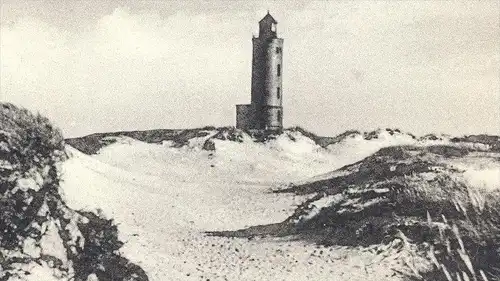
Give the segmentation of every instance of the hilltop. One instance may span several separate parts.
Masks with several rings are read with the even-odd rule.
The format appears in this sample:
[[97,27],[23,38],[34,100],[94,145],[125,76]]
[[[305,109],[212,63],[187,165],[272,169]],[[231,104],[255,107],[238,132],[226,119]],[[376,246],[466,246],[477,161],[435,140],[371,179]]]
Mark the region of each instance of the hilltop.
[[[355,130],[350,130],[338,135],[334,137],[320,136],[300,127],[294,127],[286,129],[282,133],[266,132],[251,132],[230,127],[219,127],[207,126],[207,127],[188,129],[162,129],[138,131],[123,131],[104,133],[97,133],[81,137],[69,138],[65,140],[71,146],[87,154],[96,154],[100,149],[109,145],[115,142],[117,137],[126,137],[147,143],[156,144],[161,144],[164,142],[170,142],[173,147],[181,147],[185,145],[189,145],[190,140],[211,136],[205,140],[213,139],[226,140],[241,142],[244,140],[252,140],[255,142],[265,142],[276,139],[278,136],[287,135],[292,141],[294,134],[305,138],[322,148],[326,148],[331,145],[344,142],[350,139],[367,141],[381,139],[381,142],[392,136],[394,140],[405,139],[407,143],[411,140],[416,142],[431,141],[448,141],[459,142],[462,138],[451,138],[445,135],[437,135],[431,134],[418,138],[412,134],[403,132],[398,129],[380,129],[369,132],[362,132]],[[490,138],[495,136],[477,135],[465,137],[474,139],[477,142],[491,142]]]

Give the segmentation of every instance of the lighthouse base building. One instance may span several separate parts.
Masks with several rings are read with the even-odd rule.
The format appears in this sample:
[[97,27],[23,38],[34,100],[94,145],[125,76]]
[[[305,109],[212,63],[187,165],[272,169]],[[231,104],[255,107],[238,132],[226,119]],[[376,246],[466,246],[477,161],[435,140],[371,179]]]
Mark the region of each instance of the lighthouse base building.
[[252,70],[251,99],[251,104],[236,105],[236,127],[240,129],[249,130],[258,130],[281,131],[283,127],[283,110],[282,101],[283,97],[282,88],[282,70],[283,38],[277,38],[276,26],[278,22],[268,13],[259,23],[259,36],[252,39],[253,43]]

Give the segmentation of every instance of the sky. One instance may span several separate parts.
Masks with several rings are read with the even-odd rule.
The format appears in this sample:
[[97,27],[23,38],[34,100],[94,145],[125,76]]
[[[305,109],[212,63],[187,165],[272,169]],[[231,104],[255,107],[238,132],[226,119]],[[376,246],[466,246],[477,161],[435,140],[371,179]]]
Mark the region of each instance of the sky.
[[278,22],[278,36],[284,38],[283,78],[284,122],[286,127],[298,125],[322,135],[335,135],[350,129],[367,130],[390,127],[422,135],[428,133],[442,133],[454,135],[485,133],[500,134],[500,1],[302,1],[83,1],[1,0],[0,67],[0,101],[18,104],[47,116],[69,137],[99,132],[164,128],[189,128],[209,125],[224,126],[235,124],[235,104],[250,103],[252,36],[257,34],[259,21],[269,10]]

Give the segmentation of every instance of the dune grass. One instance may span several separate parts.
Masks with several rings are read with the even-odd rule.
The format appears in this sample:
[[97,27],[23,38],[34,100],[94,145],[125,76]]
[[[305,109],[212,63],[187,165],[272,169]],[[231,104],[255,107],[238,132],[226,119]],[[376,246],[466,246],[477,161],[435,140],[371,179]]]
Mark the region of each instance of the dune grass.
[[[0,234],[0,280],[8,280],[12,278],[21,278],[31,273],[24,269],[23,265],[30,264],[44,265],[53,269],[53,273],[59,277],[79,281],[86,281],[92,274],[101,280],[149,280],[144,271],[120,255],[118,251],[123,244],[118,238],[118,230],[113,221],[97,214],[73,210],[66,205],[59,189],[59,178],[58,163],[66,159],[63,136],[59,130],[52,125],[48,119],[11,104],[0,104]],[[51,224],[55,226],[57,235],[61,239],[64,250],[56,255],[43,253],[43,238],[49,234]]]
[[[281,223],[263,226],[257,226],[233,232],[211,233],[216,235],[247,237],[266,235],[286,237],[303,240],[324,245],[334,245],[371,247],[375,245],[392,245],[394,240],[402,240],[411,245],[415,255],[426,258],[431,266],[410,271],[404,278],[414,280],[500,280],[500,190],[488,191],[472,185],[464,178],[464,170],[453,163],[458,161],[480,159],[497,164],[500,156],[483,149],[477,150],[473,146],[456,144],[448,146],[443,145],[426,147],[400,146],[384,148],[361,161],[344,167],[339,170],[338,176],[295,186],[276,192],[292,192],[298,194],[314,194],[314,196],[299,206],[293,215]],[[410,268],[415,269],[420,267],[409,264]]]

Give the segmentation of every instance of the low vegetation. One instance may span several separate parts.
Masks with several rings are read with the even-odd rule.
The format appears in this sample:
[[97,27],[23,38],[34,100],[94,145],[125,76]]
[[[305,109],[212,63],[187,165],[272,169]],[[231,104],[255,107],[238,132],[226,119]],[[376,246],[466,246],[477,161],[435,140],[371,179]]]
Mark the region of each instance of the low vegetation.
[[[207,127],[188,129],[163,129],[139,131],[128,131],[104,133],[97,133],[86,136],[66,139],[66,143],[82,152],[90,155],[98,153],[100,149],[116,142],[116,137],[127,137],[147,143],[155,143],[160,144],[165,141],[171,141],[173,147],[181,147],[187,145],[191,139],[212,135],[209,139],[215,139],[242,142],[245,134],[259,144],[274,139],[282,132],[268,131],[247,131],[238,129],[234,127],[221,127],[205,126]],[[360,135],[366,140],[377,138],[381,130],[364,133],[354,130],[347,131],[334,137],[330,137],[320,136],[301,127],[296,126],[284,130],[284,132],[299,133],[312,140],[320,147],[325,148],[330,145],[338,143],[349,137]],[[395,129],[384,129],[390,134],[402,134],[401,130]],[[211,144],[211,140],[207,140],[208,142],[206,146],[207,150],[216,150]]]
[[[0,234],[0,280],[16,279],[21,280],[32,274],[30,270],[34,267],[42,267],[51,268],[54,276],[62,280],[84,281],[93,276],[101,280],[149,280],[143,270],[118,254],[118,249],[124,244],[118,240],[118,233],[113,221],[92,213],[73,210],[66,205],[59,189],[59,175],[58,166],[60,162],[66,159],[64,140],[60,131],[52,126],[46,118],[10,104],[0,104]],[[61,246],[60,251],[53,250],[55,246],[47,244],[47,239]]]
[[466,173],[477,173],[491,166],[498,170],[500,155],[492,152],[492,146],[474,146],[467,142],[448,146],[444,145],[423,147],[407,146],[387,147],[357,163],[343,167],[328,179],[315,181],[277,191],[315,195],[298,207],[294,214],[282,223],[252,227],[238,231],[211,233],[215,235],[249,237],[267,235],[305,240],[324,245],[335,245],[371,247],[375,245],[392,245],[396,239],[412,246],[414,254],[427,259],[430,265],[422,269],[412,263],[406,264],[413,270],[406,277],[416,280],[500,280],[500,190],[498,178],[484,179],[484,186],[474,186],[467,177]]
[[209,134],[208,131],[215,130],[215,127],[207,126],[208,127],[189,129],[162,129],[138,131],[127,131],[103,133],[97,133],[82,137],[72,138],[65,139],[66,143],[87,154],[95,154],[102,148],[116,141],[115,137],[121,137],[119,136],[129,137],[147,143],[161,143],[164,141],[172,141],[175,147],[180,147],[187,144],[189,140],[193,138],[206,136]]

